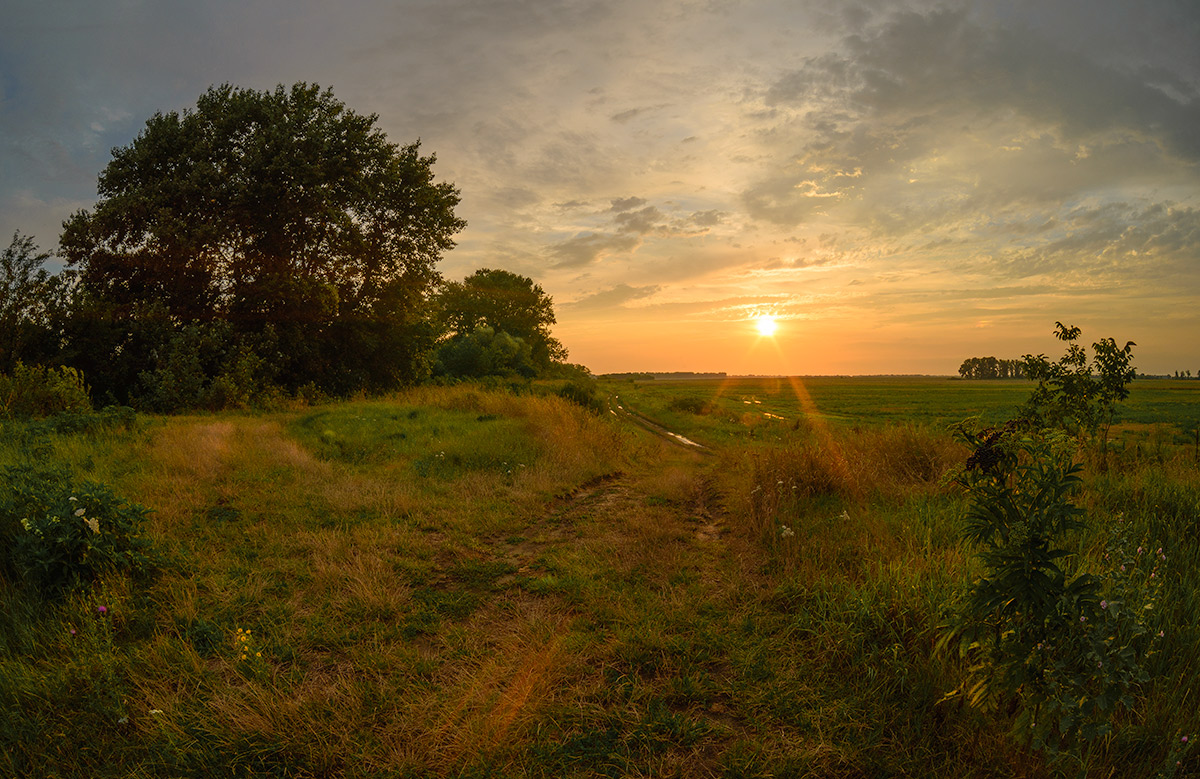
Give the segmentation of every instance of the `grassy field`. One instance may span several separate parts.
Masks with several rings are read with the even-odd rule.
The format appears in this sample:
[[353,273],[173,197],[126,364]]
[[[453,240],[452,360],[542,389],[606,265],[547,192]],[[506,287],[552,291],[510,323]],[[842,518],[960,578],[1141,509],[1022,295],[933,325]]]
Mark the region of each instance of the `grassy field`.
[[[967,416],[999,421],[1029,392],[1025,383],[880,378],[607,383],[615,411],[632,411],[706,445],[695,451],[650,433],[622,412],[598,417],[557,398],[458,388],[422,389],[391,398],[269,413],[138,419],[135,426],[46,435],[9,422],[0,436],[0,467],[41,457],[152,509],[145,530],[164,558],[154,578],[106,577],[87,590],[49,599],[0,578],[0,776],[566,777],[973,777],[1052,776],[1058,768],[1008,733],[1013,715],[942,700],[963,678],[959,659],[934,652],[948,607],[976,570],[958,536],[963,499],[944,478],[967,454],[944,428]],[[1153,619],[1165,636],[1135,705],[1088,757],[1087,776],[1147,777],[1200,770],[1179,739],[1200,735],[1200,624],[1200,473],[1190,441],[1200,394],[1187,382],[1138,382],[1123,414],[1128,439],[1103,473],[1091,466],[1081,501],[1092,520],[1076,551],[1091,566],[1118,518],[1167,551],[1162,604]]]
[[[733,377],[720,380],[604,380],[605,390],[626,404],[678,429],[683,429],[717,443],[766,436],[768,440],[780,440],[774,433],[801,418],[822,421],[835,427],[889,424],[914,424],[943,428],[974,416],[991,425],[1010,419],[1031,393],[1032,383],[1024,380],[967,381],[941,377]],[[1114,433],[1137,431],[1130,441],[1186,443],[1194,441],[1194,432],[1200,428],[1200,380],[1135,380],[1129,399],[1119,406]],[[1153,433],[1165,436],[1160,442]]]

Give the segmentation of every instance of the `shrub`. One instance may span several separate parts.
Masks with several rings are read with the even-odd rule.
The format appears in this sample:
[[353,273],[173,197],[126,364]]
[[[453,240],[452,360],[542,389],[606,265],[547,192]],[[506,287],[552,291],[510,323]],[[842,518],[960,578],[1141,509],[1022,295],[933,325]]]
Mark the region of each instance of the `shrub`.
[[0,416],[8,418],[41,418],[64,412],[79,412],[91,410],[89,395],[81,373],[71,367],[49,368],[42,366],[27,366],[18,361],[11,375],[0,374]]
[[4,469],[4,482],[0,489],[0,541],[6,551],[4,562],[6,575],[44,594],[52,595],[74,587],[89,584],[103,574],[114,572],[147,573],[153,566],[152,553],[148,542],[138,534],[147,510],[118,498],[106,485],[88,482],[72,485],[69,471],[63,467],[20,465]]
[[574,380],[565,384],[558,390],[557,395],[590,411],[597,414],[602,414],[605,409],[605,401],[599,397],[596,386],[594,381],[588,382],[581,380]]
[[956,644],[970,665],[967,678],[957,691],[973,705],[989,707],[1008,702],[1021,708],[1015,725],[1037,746],[1056,756],[1080,757],[1095,739],[1111,731],[1110,720],[1117,707],[1132,708],[1134,687],[1148,678],[1143,664],[1154,642],[1145,615],[1154,607],[1161,578],[1156,566],[1166,559],[1162,549],[1147,555],[1150,544],[1143,542],[1132,556],[1130,539],[1117,532],[1105,556],[1110,569],[1096,576],[1071,563],[1067,536],[1087,527],[1086,514],[1072,501],[1081,484],[1079,463],[1073,462],[1074,443],[1063,433],[1039,435],[1011,422],[1003,428],[978,431],[960,428],[961,438],[975,450],[958,478],[968,497],[963,536],[976,550],[984,571],[957,606],[952,628],[943,639],[943,646]]
[[672,400],[668,405],[669,410],[700,415],[707,415],[713,413],[714,407],[711,402],[699,398],[691,397],[680,397]]

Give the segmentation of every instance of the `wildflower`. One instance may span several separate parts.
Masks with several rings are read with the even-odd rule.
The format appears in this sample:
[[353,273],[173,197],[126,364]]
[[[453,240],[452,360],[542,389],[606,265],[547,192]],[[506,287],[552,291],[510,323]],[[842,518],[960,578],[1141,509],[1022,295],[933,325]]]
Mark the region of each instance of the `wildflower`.
[[1137,550],[1137,554],[1140,555],[1143,553],[1143,547],[1139,546]]
[[98,613],[102,614],[106,614],[108,610],[106,606],[105,605],[101,605],[97,607],[97,609]]
[[1082,616],[1081,615],[1080,620],[1081,623],[1086,622],[1086,616]]
[[78,508],[74,513],[75,516],[79,517],[83,517],[85,513],[85,509],[83,508]]
[[1158,634],[1158,637],[1164,637],[1164,635],[1165,635],[1163,630],[1160,630]]
[[70,502],[77,502],[77,498],[74,496],[70,496],[69,499]]
[[22,527],[28,532],[32,532],[32,529],[28,519],[24,517],[21,521]]
[[793,530],[785,525],[781,527],[781,536],[785,538],[794,536],[795,534]]
[[85,524],[90,528],[93,533],[98,535],[100,532],[98,519],[94,518],[84,518]]
[[1106,600],[1102,600],[1100,603],[1100,607],[1103,609],[1107,609],[1108,605]]
[[1189,739],[1190,738],[1186,735],[1185,735],[1181,737],[1181,742],[1183,743],[1187,743]]

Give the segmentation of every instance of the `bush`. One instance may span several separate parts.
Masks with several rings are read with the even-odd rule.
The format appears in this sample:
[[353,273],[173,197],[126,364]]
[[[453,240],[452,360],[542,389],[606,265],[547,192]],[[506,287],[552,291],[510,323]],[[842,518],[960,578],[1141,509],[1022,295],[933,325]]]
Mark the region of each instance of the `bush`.
[[50,368],[42,366],[27,366],[17,361],[11,376],[0,374],[0,417],[11,418],[41,418],[65,412],[85,412],[91,410],[88,390],[84,383],[82,374],[70,367]]
[[697,415],[710,415],[714,410],[714,405],[710,402],[699,398],[691,397],[682,397],[673,399],[668,405],[668,408],[673,411],[689,413]]
[[1063,433],[1037,435],[1014,423],[978,432],[960,427],[961,438],[975,450],[957,479],[967,492],[967,508],[962,535],[976,550],[984,571],[957,606],[954,625],[943,641],[957,645],[971,667],[960,691],[972,705],[1015,704],[1021,708],[1015,725],[1036,747],[1056,756],[1081,760],[1093,741],[1111,732],[1111,719],[1118,708],[1132,709],[1135,686],[1148,680],[1145,664],[1155,639],[1147,619],[1156,602],[1162,580],[1159,564],[1167,560],[1163,549],[1145,539],[1132,539],[1123,530],[1114,536],[1104,556],[1106,570],[1096,574],[1080,571],[1069,550],[1069,535],[1087,529],[1087,516],[1073,501],[1081,485],[1081,466],[1072,460],[1073,442]]
[[4,482],[0,489],[0,543],[6,551],[4,561],[5,575],[46,595],[53,595],[72,588],[89,584],[105,573],[148,573],[153,566],[150,545],[138,532],[148,510],[118,498],[106,485],[88,482],[72,485],[69,471],[64,467],[20,465],[4,469]]
[[599,397],[594,380],[589,382],[581,380],[574,380],[567,383],[558,390],[557,395],[567,400],[577,404],[594,413],[601,414],[605,411],[605,401]]

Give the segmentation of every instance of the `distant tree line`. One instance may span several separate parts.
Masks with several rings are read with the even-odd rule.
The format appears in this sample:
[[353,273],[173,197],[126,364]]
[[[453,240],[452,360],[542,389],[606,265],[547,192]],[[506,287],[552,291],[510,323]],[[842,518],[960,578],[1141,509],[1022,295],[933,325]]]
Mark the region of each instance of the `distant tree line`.
[[1026,360],[1007,360],[994,357],[976,357],[964,360],[959,369],[959,376],[965,379],[1017,379],[1026,378]]
[[482,269],[461,282],[446,282],[435,268],[466,223],[455,214],[460,192],[433,177],[434,155],[421,156],[418,144],[393,145],[376,125],[377,116],[356,114],[318,86],[299,84],[262,92],[225,86],[210,88],[190,111],[154,115],[131,145],[117,149],[99,177],[96,207],[73,214],[65,223],[57,253],[66,267],[53,276],[43,266],[52,256],[18,233],[0,258],[0,374],[11,375],[18,365],[63,366],[82,373],[95,402],[163,411],[194,407],[233,408],[276,395],[331,395],[384,391],[437,377],[536,376],[564,362],[567,352],[548,330],[555,321],[552,300],[532,279],[502,270]]

